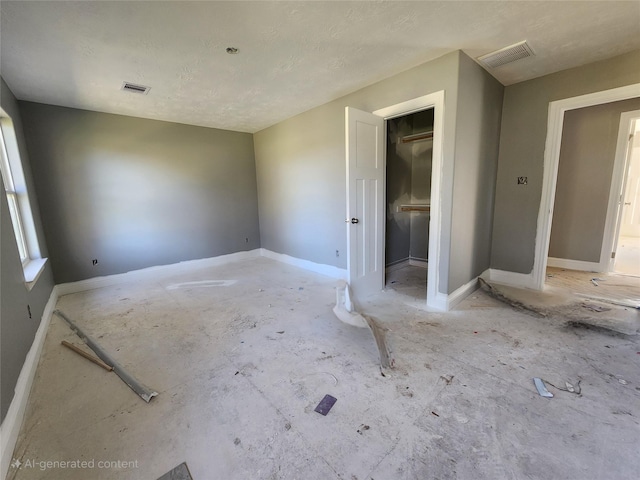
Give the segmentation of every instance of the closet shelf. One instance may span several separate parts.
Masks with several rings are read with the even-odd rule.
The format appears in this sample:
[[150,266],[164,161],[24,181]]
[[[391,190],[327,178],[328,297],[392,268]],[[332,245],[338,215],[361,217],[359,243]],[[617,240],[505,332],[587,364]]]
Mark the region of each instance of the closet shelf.
[[403,204],[398,207],[398,211],[401,212],[430,212],[430,204]]

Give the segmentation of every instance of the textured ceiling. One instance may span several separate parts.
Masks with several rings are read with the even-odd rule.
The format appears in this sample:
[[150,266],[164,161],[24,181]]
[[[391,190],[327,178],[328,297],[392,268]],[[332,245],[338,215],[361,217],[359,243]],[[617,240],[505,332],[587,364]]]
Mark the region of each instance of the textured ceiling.
[[[248,132],[254,132],[407,69],[460,48],[473,58],[526,38],[537,55],[493,70],[492,74],[505,85],[606,58],[640,48],[640,3],[611,1],[551,2],[366,1],[228,2],[132,2],[17,2],[4,0],[0,3],[1,37],[0,73],[19,99],[78,108]],[[138,95],[119,90],[124,80],[152,87],[149,95]],[[224,51],[229,45],[239,48],[239,55],[229,55]]]

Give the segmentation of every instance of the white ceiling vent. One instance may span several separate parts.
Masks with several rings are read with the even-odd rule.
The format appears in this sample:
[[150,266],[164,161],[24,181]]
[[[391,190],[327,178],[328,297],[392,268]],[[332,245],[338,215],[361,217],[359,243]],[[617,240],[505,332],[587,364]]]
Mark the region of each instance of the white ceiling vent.
[[149,91],[151,87],[143,86],[144,85],[139,85],[128,82],[123,82],[121,89],[125,91],[131,92],[133,93],[144,94],[146,95]]
[[528,57],[536,55],[526,41],[522,41],[517,43],[479,57],[477,59],[480,63],[489,68],[494,68]]

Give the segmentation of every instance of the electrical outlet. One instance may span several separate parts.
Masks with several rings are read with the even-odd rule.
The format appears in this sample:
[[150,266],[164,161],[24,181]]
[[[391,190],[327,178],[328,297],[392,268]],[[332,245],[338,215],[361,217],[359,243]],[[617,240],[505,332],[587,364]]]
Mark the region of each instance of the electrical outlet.
[[528,178],[525,176],[521,176],[517,178],[517,184],[520,185],[527,185]]
[[246,243],[249,243],[249,240],[247,236],[245,240],[246,240]]
[[98,261],[97,259],[93,259],[92,261],[92,265],[94,266],[98,265]]
[[337,250],[335,251],[336,257],[339,257],[339,250]]

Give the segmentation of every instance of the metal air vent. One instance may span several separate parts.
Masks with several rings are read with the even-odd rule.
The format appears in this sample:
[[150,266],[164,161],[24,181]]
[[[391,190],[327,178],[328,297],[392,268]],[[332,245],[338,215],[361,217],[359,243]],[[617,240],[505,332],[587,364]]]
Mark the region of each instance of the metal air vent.
[[144,94],[146,95],[149,91],[151,87],[143,86],[144,85],[139,85],[128,82],[123,82],[121,89],[125,91],[131,92],[133,93]]
[[495,68],[521,59],[535,55],[533,51],[526,41],[522,41],[512,45],[484,55],[477,58],[477,61],[488,68]]

